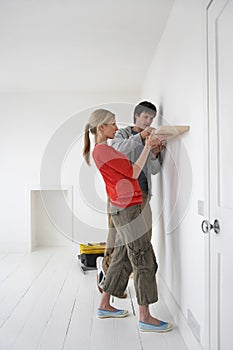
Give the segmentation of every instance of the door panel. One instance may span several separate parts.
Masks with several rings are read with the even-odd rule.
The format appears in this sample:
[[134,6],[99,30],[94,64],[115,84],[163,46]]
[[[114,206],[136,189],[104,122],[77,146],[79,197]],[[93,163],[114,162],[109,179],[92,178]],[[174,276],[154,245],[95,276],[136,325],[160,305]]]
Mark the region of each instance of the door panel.
[[216,20],[216,36],[217,82],[217,118],[218,130],[219,158],[219,167],[218,171],[219,177],[219,204],[223,207],[233,209],[233,186],[231,185],[233,177],[233,163],[232,161],[233,157],[230,153],[232,145],[232,129],[233,107],[232,89],[233,73],[233,64],[232,60],[233,44],[232,30],[233,30],[232,24],[233,14],[233,2],[229,1],[219,14]]
[[220,224],[220,233],[216,234],[213,229],[210,232],[210,326],[210,346],[211,350],[233,350],[233,333],[232,329],[233,301],[232,293],[233,287],[233,183],[233,97],[233,42],[232,38],[233,28],[233,0],[214,0],[208,8],[208,53],[209,87],[209,122],[210,168],[210,222],[213,223],[215,219],[218,219]]

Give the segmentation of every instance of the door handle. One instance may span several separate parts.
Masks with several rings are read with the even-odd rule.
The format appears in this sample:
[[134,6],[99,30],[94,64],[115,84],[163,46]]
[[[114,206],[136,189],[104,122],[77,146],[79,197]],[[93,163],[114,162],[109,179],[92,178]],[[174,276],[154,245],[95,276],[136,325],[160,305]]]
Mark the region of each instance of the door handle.
[[214,229],[214,231],[216,234],[220,233],[220,225],[218,219],[215,219],[213,224],[211,224],[208,220],[204,220],[201,225],[201,226],[203,233],[209,233],[211,229]]

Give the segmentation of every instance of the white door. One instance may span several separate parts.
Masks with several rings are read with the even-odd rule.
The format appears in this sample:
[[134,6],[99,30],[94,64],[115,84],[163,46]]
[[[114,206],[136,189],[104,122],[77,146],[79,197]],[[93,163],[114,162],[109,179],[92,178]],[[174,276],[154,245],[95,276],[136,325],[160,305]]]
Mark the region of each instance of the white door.
[[208,103],[209,115],[209,138],[210,156],[209,179],[210,183],[209,192],[210,214],[209,221],[212,226],[216,218],[219,222],[220,230],[218,234],[218,225],[214,228],[209,226],[210,244],[210,350],[233,350],[233,0],[212,0],[207,11],[208,25],[208,47],[209,99]]

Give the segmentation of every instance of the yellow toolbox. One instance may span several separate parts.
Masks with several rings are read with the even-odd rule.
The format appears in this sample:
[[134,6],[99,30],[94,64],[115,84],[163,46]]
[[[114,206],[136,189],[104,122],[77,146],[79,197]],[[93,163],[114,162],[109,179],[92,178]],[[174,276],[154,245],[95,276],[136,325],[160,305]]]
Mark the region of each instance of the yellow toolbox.
[[83,267],[83,268],[87,267],[88,268],[96,268],[96,258],[100,256],[104,257],[105,246],[106,248],[106,243],[104,242],[97,242],[99,243],[94,243],[80,244],[80,256],[79,254],[81,264]]

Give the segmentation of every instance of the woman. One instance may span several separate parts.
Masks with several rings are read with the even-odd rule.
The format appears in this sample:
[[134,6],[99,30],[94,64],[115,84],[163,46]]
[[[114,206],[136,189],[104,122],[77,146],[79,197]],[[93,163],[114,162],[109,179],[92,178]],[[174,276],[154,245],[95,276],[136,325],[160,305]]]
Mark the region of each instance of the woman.
[[157,266],[156,260],[152,246],[148,236],[148,228],[141,214],[142,193],[137,179],[144,165],[153,145],[154,134],[153,133],[147,138],[145,146],[140,156],[134,164],[132,165],[126,156],[116,150],[107,144],[107,139],[113,139],[117,128],[114,114],[107,110],[100,109],[93,112],[85,128],[83,156],[90,166],[90,141],[89,132],[95,135],[95,146],[93,152],[93,158],[105,182],[107,194],[110,199],[110,211],[112,219],[117,230],[117,239],[113,257],[111,264],[107,272],[100,304],[98,311],[98,317],[103,318],[111,317],[116,318],[124,317],[128,316],[128,310],[119,310],[110,305],[110,295],[118,297],[122,296],[127,286],[129,277],[132,271],[134,276],[134,283],[139,310],[139,330],[144,331],[164,332],[172,330],[172,324],[161,321],[151,315],[148,306],[158,300],[157,289],[155,277]]

